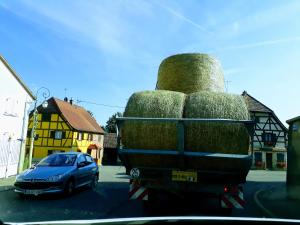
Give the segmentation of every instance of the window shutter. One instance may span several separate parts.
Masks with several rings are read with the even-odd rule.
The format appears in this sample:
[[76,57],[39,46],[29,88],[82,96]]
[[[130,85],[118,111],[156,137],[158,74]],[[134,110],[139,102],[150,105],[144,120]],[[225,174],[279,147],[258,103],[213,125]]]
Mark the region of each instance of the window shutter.
[[55,131],[50,131],[50,138],[54,138],[55,136]]
[[65,139],[66,137],[66,132],[62,132],[62,139]]

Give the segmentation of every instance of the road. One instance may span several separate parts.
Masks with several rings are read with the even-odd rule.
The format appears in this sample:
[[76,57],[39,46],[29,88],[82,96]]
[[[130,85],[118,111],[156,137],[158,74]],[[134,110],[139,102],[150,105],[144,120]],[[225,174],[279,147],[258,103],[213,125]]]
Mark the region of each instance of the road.
[[[16,195],[12,190],[8,191],[0,192],[0,220],[7,222],[24,222],[35,221],[58,220],[83,219],[117,218],[124,217],[164,216],[199,216],[203,215],[210,216],[218,216],[218,212],[215,208],[215,203],[212,199],[206,200],[201,199],[195,201],[193,205],[188,202],[162,202],[157,210],[149,212],[144,210],[142,203],[138,201],[128,201],[128,178],[125,174],[124,168],[120,166],[101,166],[100,181],[95,192],[87,188],[83,188],[70,197],[54,196],[49,196],[27,197],[23,199]],[[285,180],[286,173],[277,171],[251,171],[247,178],[248,181],[244,188],[247,204],[245,210],[233,210],[232,216],[237,217],[261,217],[262,215],[254,201],[254,195],[257,190],[264,188],[270,188],[283,183]]]

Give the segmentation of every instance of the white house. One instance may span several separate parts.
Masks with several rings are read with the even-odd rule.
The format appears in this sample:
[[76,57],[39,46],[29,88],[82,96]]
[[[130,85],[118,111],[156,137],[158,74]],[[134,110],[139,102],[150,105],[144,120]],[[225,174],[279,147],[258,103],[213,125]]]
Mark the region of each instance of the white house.
[[29,89],[2,56],[0,56],[0,178],[6,177],[17,174],[19,162],[23,160],[24,156],[20,153],[25,151],[25,144],[27,130],[28,116],[28,110],[31,103],[35,98]]
[[244,91],[242,95],[245,99],[252,119],[256,122],[255,129],[253,144],[254,149],[253,167],[261,169],[286,169],[287,165],[287,129],[271,109]]

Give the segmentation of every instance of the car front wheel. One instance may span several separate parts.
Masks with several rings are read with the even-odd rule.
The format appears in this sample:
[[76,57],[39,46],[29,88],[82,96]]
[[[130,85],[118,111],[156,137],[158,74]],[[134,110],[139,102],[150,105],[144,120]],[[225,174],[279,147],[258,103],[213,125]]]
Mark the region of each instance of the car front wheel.
[[71,195],[74,191],[75,185],[74,186],[74,181],[70,180],[66,183],[65,187],[64,192],[67,196]]
[[98,176],[97,175],[93,175],[90,186],[92,190],[96,190],[96,189],[98,182]]

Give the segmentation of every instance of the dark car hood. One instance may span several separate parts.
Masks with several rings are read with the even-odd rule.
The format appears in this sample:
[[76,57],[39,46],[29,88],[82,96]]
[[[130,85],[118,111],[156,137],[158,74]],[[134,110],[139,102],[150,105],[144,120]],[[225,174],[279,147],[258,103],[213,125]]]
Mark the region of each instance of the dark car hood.
[[40,166],[36,166],[36,167],[29,169],[25,171],[21,174],[21,177],[24,179],[46,179],[50,177],[51,176],[59,175],[67,173],[69,173],[74,170],[75,170],[75,167],[71,166],[63,167],[56,167]]

